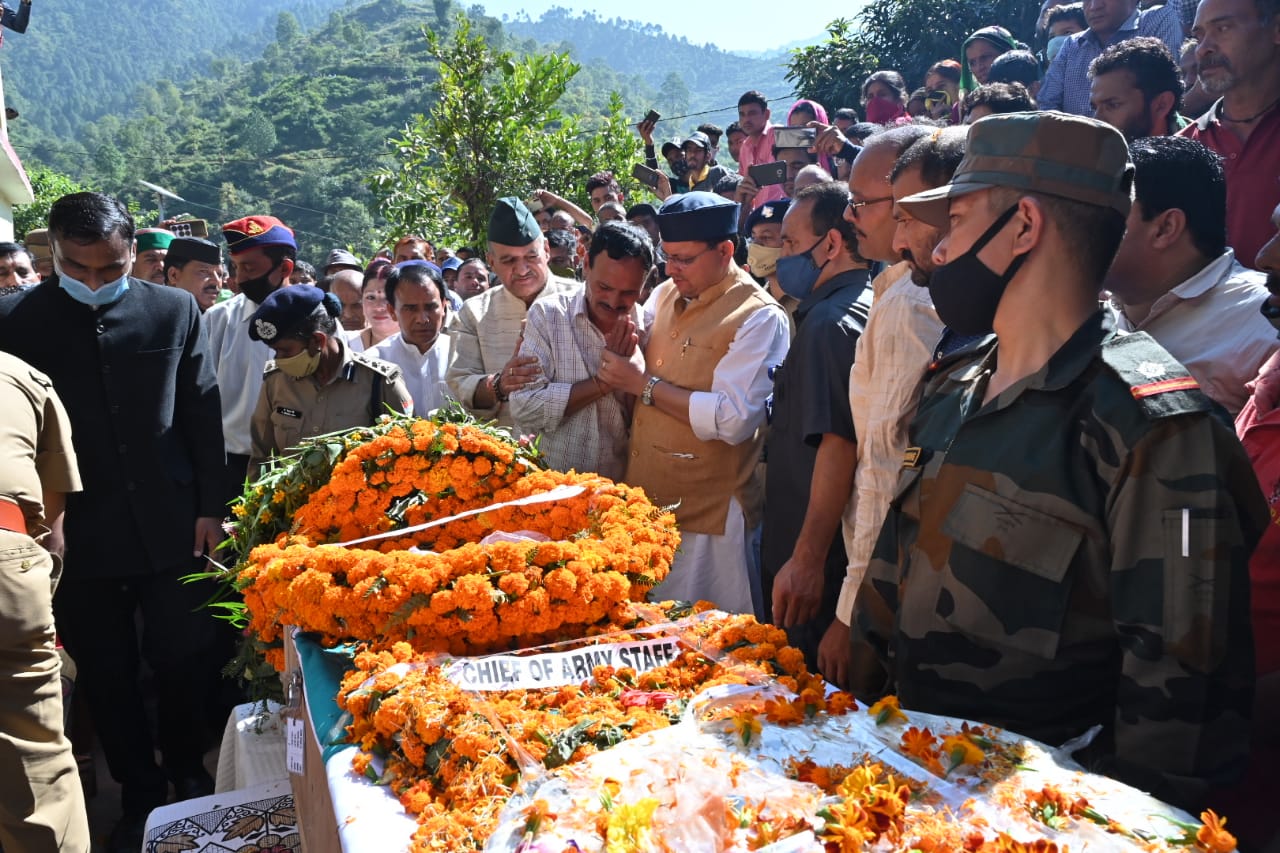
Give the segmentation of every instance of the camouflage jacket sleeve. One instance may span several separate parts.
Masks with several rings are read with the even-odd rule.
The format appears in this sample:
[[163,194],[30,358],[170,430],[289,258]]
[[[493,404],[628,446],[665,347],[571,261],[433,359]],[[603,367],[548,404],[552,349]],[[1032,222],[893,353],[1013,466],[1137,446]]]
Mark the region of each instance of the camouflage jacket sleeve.
[[[896,521],[896,507],[891,504],[856,595],[851,623],[853,650],[851,689],[860,701],[871,703],[896,689],[892,680],[889,658],[899,602],[899,565],[905,563],[906,556],[900,543]],[[899,476],[897,495],[914,483],[919,470],[903,468]]]
[[1234,435],[1211,414],[1161,419],[1120,460],[1107,518],[1111,542],[1110,590],[1113,622],[1120,649],[1113,752],[1095,762],[1094,768],[1147,790],[1163,799],[1195,810],[1206,794],[1241,772],[1248,755],[1247,731],[1254,679],[1253,648],[1250,627],[1248,558],[1267,521],[1267,510],[1245,454]]

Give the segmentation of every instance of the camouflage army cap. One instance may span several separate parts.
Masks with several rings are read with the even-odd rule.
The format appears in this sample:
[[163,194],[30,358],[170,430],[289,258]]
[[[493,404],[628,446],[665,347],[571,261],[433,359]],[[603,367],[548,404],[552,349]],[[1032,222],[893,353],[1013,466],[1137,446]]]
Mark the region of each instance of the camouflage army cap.
[[1123,135],[1113,127],[1095,119],[1051,111],[993,115],[975,122],[969,129],[966,154],[949,184],[900,199],[899,205],[914,217],[937,227],[946,227],[950,198],[997,187],[1040,193],[1113,209],[1127,217],[1131,205],[1134,170]]

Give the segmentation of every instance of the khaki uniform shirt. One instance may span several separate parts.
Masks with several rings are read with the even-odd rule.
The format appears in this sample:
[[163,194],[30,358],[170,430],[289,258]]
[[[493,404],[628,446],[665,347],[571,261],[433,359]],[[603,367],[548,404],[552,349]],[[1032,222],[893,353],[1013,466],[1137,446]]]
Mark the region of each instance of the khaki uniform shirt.
[[1080,758],[1083,764],[1187,809],[1198,809],[1207,792],[1229,780],[1246,761],[1254,669],[1249,617],[1248,559],[1269,517],[1250,463],[1221,410],[1174,359],[1144,332],[1117,337],[1102,312],[1096,313],[1037,371],[983,404],[999,351],[994,340],[948,358],[932,372],[912,425],[895,495],[855,604],[853,634],[860,699],[895,691],[904,708],[989,722],[1056,746],[1099,725],[1101,732]]
[[48,377],[12,355],[0,352],[0,498],[17,504],[23,509],[29,531],[34,533],[44,522],[44,489],[67,493],[82,491],[71,436],[70,421]]
[[413,404],[398,367],[362,353],[352,353],[343,339],[338,336],[343,362],[334,379],[322,386],[313,375],[298,379],[279,371],[273,359],[265,368],[263,386],[252,420],[252,450],[249,475],[256,478],[262,465],[273,454],[278,455],[296,446],[303,439],[339,430],[370,425],[389,409],[412,415]]
[[[446,380],[454,397],[476,416],[485,419],[496,419],[502,426],[515,426],[508,402],[501,402],[497,407],[479,408],[474,403],[475,391],[486,377],[500,370],[515,355],[527,311],[526,304],[499,285],[465,301],[462,308],[451,315],[448,332],[453,346]],[[560,293],[569,293],[582,288],[581,283],[550,275],[539,297]]]

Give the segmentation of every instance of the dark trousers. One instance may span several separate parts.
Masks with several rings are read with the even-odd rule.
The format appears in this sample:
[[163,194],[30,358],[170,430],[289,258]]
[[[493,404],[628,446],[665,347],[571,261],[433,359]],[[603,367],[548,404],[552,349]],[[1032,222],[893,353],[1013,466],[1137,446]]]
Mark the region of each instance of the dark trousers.
[[249,456],[228,453],[226,458],[225,477],[222,484],[222,493],[225,505],[223,516],[230,516],[231,512],[229,504],[239,498],[244,492],[245,482],[250,460]]
[[[112,776],[121,786],[125,813],[149,810],[167,801],[168,778],[198,773],[215,721],[208,720],[211,673],[221,666],[214,651],[215,621],[208,610],[200,609],[213,590],[209,583],[183,584],[179,579],[183,571],[124,578],[80,579],[65,574],[54,598],[54,611],[59,634],[78,668],[77,685],[85,697]],[[157,696],[156,727],[164,769],[155,761],[155,746],[139,680],[140,664],[144,658],[153,673]],[[141,613],[142,637],[136,631]]]

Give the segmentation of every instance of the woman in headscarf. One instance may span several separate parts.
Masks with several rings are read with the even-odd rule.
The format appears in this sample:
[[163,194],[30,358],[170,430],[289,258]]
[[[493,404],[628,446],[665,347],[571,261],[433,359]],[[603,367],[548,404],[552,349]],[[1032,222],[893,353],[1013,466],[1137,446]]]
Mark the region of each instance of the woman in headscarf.
[[996,57],[1006,52],[1024,47],[1002,26],[989,26],[977,30],[965,40],[962,50],[961,96],[981,85],[987,83],[990,67]]
[[[827,112],[821,103],[808,99],[799,99],[793,104],[788,113],[786,125],[790,127],[807,126],[809,122],[816,121],[824,125],[830,124]],[[835,174],[834,165],[828,155],[819,154],[819,164],[831,174]]]

